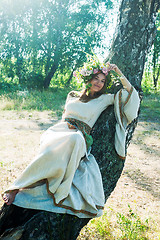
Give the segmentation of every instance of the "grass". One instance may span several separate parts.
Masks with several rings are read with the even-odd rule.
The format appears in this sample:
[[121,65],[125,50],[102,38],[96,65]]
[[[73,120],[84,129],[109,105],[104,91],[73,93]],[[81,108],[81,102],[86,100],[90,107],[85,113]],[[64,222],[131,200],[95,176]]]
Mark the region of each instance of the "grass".
[[18,110],[16,111],[29,110],[29,111],[36,110],[40,111],[49,110],[56,111],[57,116],[61,116],[63,111],[65,101],[67,94],[71,89],[67,88],[65,89],[59,88],[52,88],[52,89],[41,91],[36,90],[28,91],[17,91],[19,90],[12,92],[1,92],[0,97],[0,109],[1,111],[10,110]]
[[142,221],[138,215],[132,211],[131,207],[129,205],[129,211],[127,215],[127,216],[121,213],[118,213],[118,218],[117,222],[119,226],[120,231],[121,229],[121,234],[120,239],[126,240],[125,239],[133,240],[137,239],[138,240],[143,240],[148,239],[147,234],[147,233],[149,229],[148,223],[148,219],[146,219],[144,223]]
[[[61,116],[63,111],[64,107],[65,100],[68,92],[71,91],[71,88],[50,88],[52,89],[41,91],[36,90],[28,91],[18,91],[18,90],[10,92],[0,92],[0,111],[11,110],[15,110],[19,111],[26,110],[31,111],[36,110],[40,111],[49,110],[53,112],[53,114],[59,117]],[[156,121],[160,122],[160,94],[158,93],[149,93],[151,94],[144,95],[143,98],[141,105],[141,112],[140,117],[144,118],[143,119],[143,120],[147,120],[155,122]]]
[[141,115],[144,119],[145,120],[158,121],[156,120],[160,121],[160,93],[152,93],[148,95],[144,95],[141,105],[141,113],[142,113]]
[[[85,226],[81,232],[81,233],[77,240],[81,240],[86,239],[90,240],[94,239],[113,240],[146,240],[150,239],[149,236],[150,229],[149,224],[149,220],[147,219],[142,221],[138,214],[134,213],[129,204],[128,207],[128,212],[122,213],[118,212],[114,212],[111,208],[106,209],[106,210],[102,217],[98,218],[92,219],[87,226]],[[113,216],[114,214],[114,218],[113,220]]]

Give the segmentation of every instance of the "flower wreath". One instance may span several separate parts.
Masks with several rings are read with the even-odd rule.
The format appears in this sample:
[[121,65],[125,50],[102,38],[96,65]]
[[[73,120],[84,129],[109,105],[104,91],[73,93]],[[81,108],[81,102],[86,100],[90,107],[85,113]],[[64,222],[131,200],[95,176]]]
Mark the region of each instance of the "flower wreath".
[[101,63],[96,56],[93,56],[87,55],[87,62],[84,63],[83,67],[82,67],[77,70],[73,72],[73,76],[77,78],[78,81],[82,80],[85,82],[83,83],[87,83],[94,77],[92,76],[98,73],[103,73],[106,77],[110,71],[113,70],[113,69],[110,63],[109,62],[105,63]]

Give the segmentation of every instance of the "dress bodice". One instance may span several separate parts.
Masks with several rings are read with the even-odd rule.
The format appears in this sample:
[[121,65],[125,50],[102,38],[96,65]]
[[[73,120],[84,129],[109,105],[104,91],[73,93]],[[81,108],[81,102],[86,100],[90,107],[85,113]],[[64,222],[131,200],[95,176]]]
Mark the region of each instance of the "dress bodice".
[[93,99],[88,102],[84,102],[80,101],[78,97],[74,96],[68,96],[67,99],[65,107],[65,113],[63,114],[62,119],[67,118],[74,118],[82,121],[86,123],[91,127],[93,127],[94,124],[100,115],[102,111],[110,105],[114,103],[114,94],[102,94],[100,97]]

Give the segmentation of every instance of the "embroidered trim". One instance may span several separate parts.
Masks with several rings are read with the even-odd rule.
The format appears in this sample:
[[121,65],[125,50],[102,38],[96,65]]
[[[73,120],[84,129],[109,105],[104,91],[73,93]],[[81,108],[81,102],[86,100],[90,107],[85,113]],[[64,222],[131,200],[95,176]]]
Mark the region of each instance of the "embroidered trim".
[[65,118],[65,120],[68,124],[68,126],[70,129],[77,128],[82,132],[86,143],[87,149],[88,151],[89,147],[93,144],[93,139],[91,135],[90,134],[90,133],[92,129],[89,125],[82,121],[72,118]]
[[124,106],[127,104],[130,98],[133,91],[133,86],[131,86],[131,88],[128,94],[128,96],[124,104]]
[[89,125],[82,121],[72,118],[65,118],[65,121],[69,122],[70,124],[74,126],[75,124],[79,130],[82,131],[83,134],[84,130],[87,134],[91,134],[90,133],[92,129]]
[[[65,198],[61,200],[58,204],[56,203],[54,194],[49,190],[49,184],[48,179],[45,179],[46,183],[46,186],[48,194],[53,198],[54,205],[59,207],[63,207],[62,208],[70,210],[75,213],[83,213],[94,217],[98,215],[93,213],[92,213],[88,211],[81,209],[82,210],[77,210],[69,206],[64,205],[62,204],[65,199]],[[96,205],[97,209],[104,209],[104,207]]]
[[133,91],[133,86],[131,86],[131,88],[129,92],[128,93],[127,99],[126,100],[124,104],[123,105],[122,107],[122,89],[120,90],[119,95],[119,106],[120,116],[122,124],[123,126],[123,110],[125,106],[128,102],[130,98]]
[[[122,103],[122,88],[119,93],[119,109],[121,122],[124,128],[123,122],[123,118]],[[129,92],[126,100],[123,106],[123,110],[126,104],[127,104],[130,98],[134,88],[133,87],[132,85],[131,88]],[[117,152],[117,154],[119,157],[120,158],[124,160],[127,158],[125,157],[120,156]]]
[[120,116],[122,124],[123,126],[123,120],[122,116],[123,118],[122,111],[122,88],[119,93],[119,108]]
[[120,155],[116,152],[116,153],[120,159],[125,160],[127,158]]

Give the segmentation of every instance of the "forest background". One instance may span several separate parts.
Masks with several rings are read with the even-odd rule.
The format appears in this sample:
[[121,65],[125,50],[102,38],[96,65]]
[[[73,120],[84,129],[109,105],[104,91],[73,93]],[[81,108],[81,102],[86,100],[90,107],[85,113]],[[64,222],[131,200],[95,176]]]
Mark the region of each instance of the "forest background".
[[[72,5],[68,5],[68,1],[37,0],[11,1],[2,0],[0,4],[0,92],[1,133],[1,156],[2,192],[10,182],[12,182],[28,161],[24,155],[24,149],[30,149],[33,145],[38,146],[37,137],[49,126],[60,119],[63,109],[67,93],[74,89],[81,89],[82,85],[73,78],[73,71],[82,65],[86,58],[86,53],[94,52],[101,58],[105,59],[110,49],[120,1],[91,1],[72,1]],[[160,86],[159,82],[160,68],[160,12],[157,13],[156,20],[157,33],[151,50],[147,55],[144,73],[142,81],[143,97],[140,119],[133,142],[128,154],[128,164],[119,183],[119,190],[115,190],[119,193],[110,197],[115,200],[115,204],[108,201],[105,214],[101,219],[92,220],[83,231],[80,239],[160,239],[160,218],[157,214],[159,194],[158,190],[159,182],[156,170],[160,154],[158,149],[160,112],[159,107],[159,92]],[[26,141],[19,136],[23,133],[16,132],[19,127],[23,129]],[[134,198],[135,185],[141,180],[142,184],[139,186]],[[147,176],[146,164],[154,170]],[[140,145],[139,155],[134,156],[134,151],[137,151],[137,145]],[[137,180],[131,166],[139,172]],[[35,151],[35,147],[29,155],[30,160]],[[136,158],[135,164],[132,163],[132,158]],[[127,203],[123,209],[124,198]],[[37,131],[33,137],[33,128]],[[17,156],[17,149],[22,149]],[[15,161],[18,157],[22,161]],[[119,194],[123,188],[123,195]],[[145,162],[148,158],[153,160]],[[14,167],[18,169],[13,173]],[[137,162],[140,166],[137,170]]]

